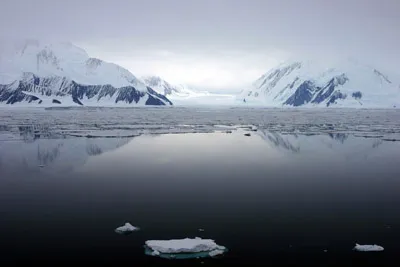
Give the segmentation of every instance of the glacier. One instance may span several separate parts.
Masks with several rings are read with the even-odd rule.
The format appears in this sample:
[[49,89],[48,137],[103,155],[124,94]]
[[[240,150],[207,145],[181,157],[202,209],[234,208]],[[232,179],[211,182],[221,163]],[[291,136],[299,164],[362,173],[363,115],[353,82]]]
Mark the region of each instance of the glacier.
[[91,58],[84,50],[70,43],[43,44],[35,40],[25,40],[20,42],[2,42],[0,46],[0,104],[26,106],[34,105],[47,106],[128,106],[134,105],[138,106],[153,105],[172,105],[171,101],[165,96],[156,92],[127,70],[118,65],[95,58]]

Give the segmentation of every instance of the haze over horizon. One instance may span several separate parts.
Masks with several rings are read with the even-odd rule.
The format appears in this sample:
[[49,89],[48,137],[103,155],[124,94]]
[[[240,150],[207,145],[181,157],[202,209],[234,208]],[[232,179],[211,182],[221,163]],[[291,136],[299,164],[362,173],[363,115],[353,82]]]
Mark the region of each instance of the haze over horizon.
[[149,75],[157,75],[172,83],[185,83],[198,88],[222,92],[236,92],[256,79],[276,64],[292,56],[308,58],[323,58],[327,60],[340,56],[352,56],[383,69],[398,73],[400,38],[397,27],[400,23],[400,2],[395,0],[369,1],[356,0],[346,1],[342,0],[332,1],[304,0],[300,5],[298,1],[252,0],[247,1],[233,0],[208,0],[196,1],[174,0],[166,1],[158,0],[134,1],[120,0],[99,2],[94,0],[55,2],[51,0],[3,0],[2,5],[2,15],[0,19],[0,38],[33,38],[41,40],[67,40],[83,48],[92,56],[118,64],[128,69],[136,76]]

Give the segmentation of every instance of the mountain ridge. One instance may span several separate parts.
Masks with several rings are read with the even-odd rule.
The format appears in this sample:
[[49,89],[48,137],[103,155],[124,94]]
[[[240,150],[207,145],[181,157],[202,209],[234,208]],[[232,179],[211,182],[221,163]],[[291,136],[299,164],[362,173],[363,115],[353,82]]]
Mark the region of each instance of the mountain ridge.
[[172,102],[146,85],[127,70],[121,66],[98,59],[89,57],[86,51],[70,43],[42,44],[38,41],[29,40],[24,43],[2,45],[3,49],[7,45],[0,55],[0,102],[8,104],[25,103],[32,103],[50,105],[54,104],[81,105],[159,105],[172,105]]
[[390,76],[370,66],[361,63],[352,59],[348,59],[343,61],[338,61],[334,64],[309,60],[299,61],[289,61],[281,64],[267,72],[258,79],[248,88],[242,91],[237,98],[241,103],[256,103],[267,106],[288,106],[343,107],[397,107],[400,103],[400,87],[396,86],[397,82]]

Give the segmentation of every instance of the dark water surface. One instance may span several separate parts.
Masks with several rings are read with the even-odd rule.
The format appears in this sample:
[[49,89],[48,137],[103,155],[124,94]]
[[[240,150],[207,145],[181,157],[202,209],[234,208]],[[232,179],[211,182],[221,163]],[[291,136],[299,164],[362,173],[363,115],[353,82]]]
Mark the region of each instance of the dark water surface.
[[[5,266],[20,264],[27,266],[37,263],[55,266],[65,265],[124,266],[273,266],[290,264],[305,266],[398,266],[400,261],[400,142],[384,140],[378,135],[364,137],[342,132],[311,134],[280,133],[261,129],[256,132],[235,128],[231,134],[226,132],[147,135],[135,137],[105,138],[63,137],[11,138],[0,142],[0,265]],[[230,251],[220,258],[182,261],[161,259],[144,255],[144,241],[151,239],[193,238],[197,236],[213,239],[219,244],[227,247]],[[362,244],[378,244],[386,249],[381,253],[357,253],[352,250],[356,242]],[[142,230],[126,236],[117,235],[113,230],[127,221],[138,227]],[[249,138],[243,133],[252,133]]]

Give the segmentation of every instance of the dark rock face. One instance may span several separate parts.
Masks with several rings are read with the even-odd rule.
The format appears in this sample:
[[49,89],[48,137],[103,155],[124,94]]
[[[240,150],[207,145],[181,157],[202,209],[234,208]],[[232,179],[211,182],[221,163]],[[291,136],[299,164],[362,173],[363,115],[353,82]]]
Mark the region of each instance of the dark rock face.
[[352,95],[353,98],[357,99],[361,99],[362,97],[362,93],[359,91],[355,92],[353,92]]
[[[343,74],[341,75],[333,78],[321,89],[320,89],[317,95],[313,100],[312,103],[320,103],[331,97],[331,96],[337,87],[343,85],[349,80],[345,74]],[[329,106],[328,103],[327,106]]]
[[[345,99],[347,96],[339,91],[337,88],[345,84],[349,80],[345,74],[343,74],[332,78],[326,85],[322,87],[318,87],[311,81],[305,81],[296,89],[295,93],[286,100],[285,105],[300,106],[306,104],[310,102],[316,104],[326,101],[326,105],[329,106],[332,104],[336,103],[336,100],[341,99]],[[292,83],[290,88],[292,88],[294,83]]]
[[146,93],[141,92],[132,87],[124,87],[119,89],[118,95],[115,101],[117,104],[120,100],[122,102],[131,103],[133,102],[138,103],[140,99],[146,95]]
[[[37,97],[23,93],[27,88],[23,83],[19,82],[16,86],[13,82],[13,84],[7,85],[0,85],[0,102],[4,102],[8,104],[13,104],[17,102],[20,102],[25,101],[30,103],[35,102],[40,99],[37,98]],[[14,87],[17,86],[17,89],[13,90],[12,88]]]
[[[42,103],[42,99],[40,99],[40,95],[48,97],[50,96],[71,97],[73,101],[79,105],[84,105],[84,99],[93,99],[99,102],[104,98],[108,99],[115,96],[115,103],[122,102],[133,104],[138,103],[140,99],[148,95],[148,98],[145,104],[148,105],[172,105],[172,102],[168,100],[165,96],[157,93],[149,87],[147,87],[147,92],[142,92],[131,86],[116,88],[110,85],[84,85],[71,81],[64,77],[56,77],[40,78],[30,73],[26,73],[21,81],[17,81],[11,84],[5,85],[0,85],[0,102],[5,102],[8,104],[13,104],[17,102]],[[29,94],[34,92],[35,96]]]
[[148,92],[153,96],[155,96],[162,100],[163,100],[171,105],[173,105],[173,104],[167,97],[163,95],[158,93],[151,88],[149,87],[147,87]]
[[53,98],[52,103],[56,104],[60,104],[62,103],[58,100],[54,99]]
[[332,104],[336,104],[336,100],[342,99],[346,99],[347,95],[340,92],[341,91],[336,91],[336,92],[332,94],[332,95],[329,99],[327,103],[327,107],[328,107]]
[[305,81],[298,87],[293,95],[286,100],[285,105],[300,106],[307,103],[311,101],[313,94],[314,89],[315,91],[315,85],[310,81]]

